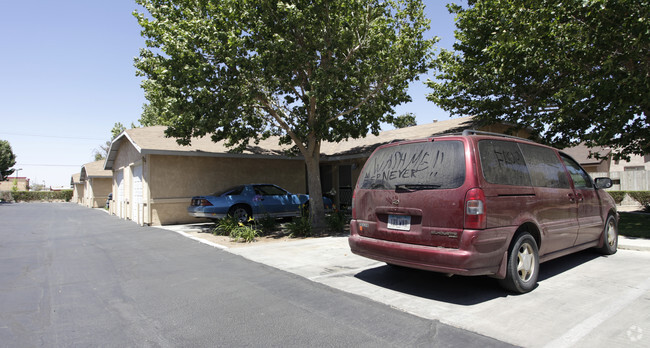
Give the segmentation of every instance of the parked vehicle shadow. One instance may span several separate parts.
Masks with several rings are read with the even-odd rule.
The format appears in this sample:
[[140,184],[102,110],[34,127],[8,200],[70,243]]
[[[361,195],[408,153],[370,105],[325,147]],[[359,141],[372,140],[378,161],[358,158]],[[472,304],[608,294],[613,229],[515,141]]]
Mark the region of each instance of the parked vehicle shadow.
[[371,269],[365,270],[354,276],[359,279],[377,286],[417,297],[467,306],[489,301],[501,297],[505,297],[508,293],[501,289],[495,279],[487,277],[471,277],[457,276],[449,277],[444,274],[387,265]]
[[576,253],[572,254],[549,261],[546,262],[540,265],[540,271],[538,281],[542,282],[547,279],[551,278],[600,257],[607,257],[594,250],[589,249]]
[[[362,271],[354,276],[356,278],[374,285],[417,297],[460,305],[469,306],[508,296],[521,296],[502,289],[496,279],[485,276],[455,276],[449,277],[444,274],[413,269],[402,267],[386,265]],[[596,252],[589,250],[572,254],[544,263],[540,266],[539,283],[544,281],[602,256]]]

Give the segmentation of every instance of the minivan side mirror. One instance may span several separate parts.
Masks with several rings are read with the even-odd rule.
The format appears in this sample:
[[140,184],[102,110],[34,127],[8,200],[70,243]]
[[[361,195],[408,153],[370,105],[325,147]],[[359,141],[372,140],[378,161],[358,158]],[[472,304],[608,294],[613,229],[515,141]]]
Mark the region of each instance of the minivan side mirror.
[[597,178],[595,179],[595,183],[596,187],[600,189],[604,189],[611,188],[613,185],[612,179],[604,177],[602,178]]

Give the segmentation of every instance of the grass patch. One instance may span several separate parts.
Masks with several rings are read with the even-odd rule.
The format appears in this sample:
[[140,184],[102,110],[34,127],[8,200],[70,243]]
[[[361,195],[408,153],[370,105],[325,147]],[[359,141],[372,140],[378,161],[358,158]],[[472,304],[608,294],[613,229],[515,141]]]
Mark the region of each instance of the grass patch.
[[619,212],[620,216],[619,226],[619,234],[624,236],[631,237],[646,238],[650,239],[650,214],[646,213]]

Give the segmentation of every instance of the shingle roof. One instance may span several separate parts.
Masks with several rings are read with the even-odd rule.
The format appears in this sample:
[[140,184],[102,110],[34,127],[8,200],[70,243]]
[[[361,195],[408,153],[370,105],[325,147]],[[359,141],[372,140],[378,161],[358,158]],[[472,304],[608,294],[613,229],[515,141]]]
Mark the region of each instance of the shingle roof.
[[72,174],[71,179],[71,185],[78,184],[80,184],[81,183],[80,176],[82,174],[78,173],[74,173],[76,174]]
[[[286,152],[293,146],[279,145],[278,137],[273,137],[261,141],[257,145],[251,144],[241,153],[233,153],[225,145],[225,141],[213,142],[209,136],[191,139],[191,145],[187,146],[179,145],[174,138],[165,137],[165,126],[155,126],[126,130],[112,142],[104,167],[111,170],[121,142],[127,139],[142,154],[159,154],[197,156],[224,156],[233,157],[263,156],[286,157]],[[337,143],[323,142],[321,146],[321,154],[324,158],[346,156],[367,155],[377,147],[395,140],[406,140],[424,138],[439,134],[459,131],[473,127],[472,117],[463,117],[411,127],[382,132],[378,135],[369,135],[364,138],[351,139]]]
[[84,181],[88,178],[112,178],[112,170],[104,170],[104,159],[99,161],[91,162],[83,165],[80,174],[80,181]]
[[369,135],[364,138],[352,139],[337,143],[332,143],[324,142],[321,147],[321,154],[324,156],[342,156],[358,154],[368,154],[378,146],[389,143],[392,141],[422,139],[446,133],[460,132],[465,129],[473,128],[474,124],[471,117],[462,117],[404,128],[391,130],[382,132],[377,135]]

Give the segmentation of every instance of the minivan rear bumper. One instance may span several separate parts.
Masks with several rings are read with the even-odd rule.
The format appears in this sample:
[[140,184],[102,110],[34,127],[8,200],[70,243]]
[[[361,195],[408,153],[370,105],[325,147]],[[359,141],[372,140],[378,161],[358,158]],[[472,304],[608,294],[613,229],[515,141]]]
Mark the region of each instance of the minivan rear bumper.
[[505,254],[512,235],[508,230],[501,229],[485,230],[464,230],[461,239],[461,248],[457,249],[402,243],[365,237],[358,234],[354,228],[356,222],[352,220],[351,233],[349,243],[351,250],[354,254],[396,265],[444,273],[472,276],[477,275],[499,275],[502,264],[506,260]]

